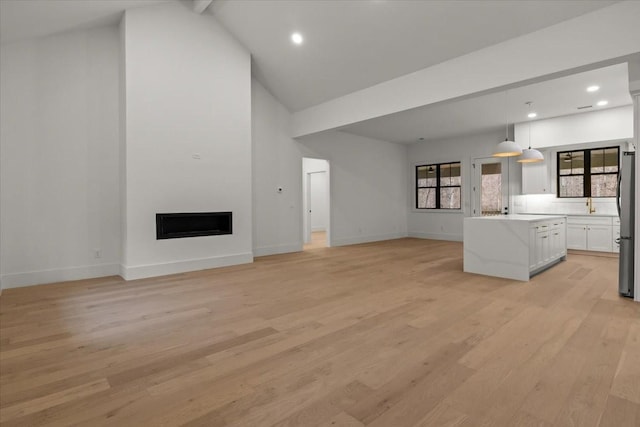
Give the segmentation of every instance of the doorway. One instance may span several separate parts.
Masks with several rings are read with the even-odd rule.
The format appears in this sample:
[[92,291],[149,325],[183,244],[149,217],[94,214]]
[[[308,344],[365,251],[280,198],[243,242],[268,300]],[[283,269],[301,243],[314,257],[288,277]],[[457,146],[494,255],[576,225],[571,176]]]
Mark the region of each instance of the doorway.
[[508,213],[509,199],[509,176],[508,159],[491,157],[489,158],[478,158],[473,161],[473,203],[472,216],[488,216],[499,215]]
[[303,249],[306,250],[328,247],[330,240],[330,176],[329,163],[326,159],[307,158],[303,158],[303,228],[304,244]]

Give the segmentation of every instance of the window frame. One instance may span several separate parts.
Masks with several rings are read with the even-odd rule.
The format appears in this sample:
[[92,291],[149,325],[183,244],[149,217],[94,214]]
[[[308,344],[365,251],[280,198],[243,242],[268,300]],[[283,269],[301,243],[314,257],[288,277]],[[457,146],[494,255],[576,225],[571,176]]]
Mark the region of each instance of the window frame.
[[[616,146],[584,148],[556,152],[556,197],[560,199],[600,198],[611,198],[616,196],[591,196],[591,175],[618,175],[620,170],[620,146],[616,145]],[[591,173],[591,151],[607,150],[609,149],[615,149],[617,152],[617,171],[613,172]],[[581,174],[560,175],[561,156],[567,154],[574,153],[576,152],[583,152],[584,154],[583,169],[585,171]],[[583,176],[583,184],[582,195],[578,196],[561,196],[560,194],[561,190],[560,181],[561,176]]]
[[[423,163],[415,164],[415,200],[414,209],[421,212],[428,211],[434,211],[457,212],[462,211],[463,204],[462,187],[462,161],[450,161],[452,162],[432,163]],[[460,185],[441,185],[441,167],[447,165],[458,165],[460,172]],[[460,188],[459,208],[453,208],[441,207],[441,188]],[[436,186],[420,186],[418,169],[424,167],[436,167]],[[436,206],[432,208],[428,207],[419,207],[419,189],[431,188],[435,189],[435,198]]]

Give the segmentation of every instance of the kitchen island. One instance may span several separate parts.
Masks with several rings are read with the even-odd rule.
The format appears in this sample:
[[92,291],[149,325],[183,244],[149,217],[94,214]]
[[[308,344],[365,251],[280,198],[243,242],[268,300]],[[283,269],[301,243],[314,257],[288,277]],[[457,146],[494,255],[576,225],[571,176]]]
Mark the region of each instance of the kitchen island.
[[474,273],[523,281],[527,281],[534,275],[566,259],[566,217],[561,215],[503,215],[499,216],[473,217],[464,219],[463,239],[464,247],[463,259],[465,272]]

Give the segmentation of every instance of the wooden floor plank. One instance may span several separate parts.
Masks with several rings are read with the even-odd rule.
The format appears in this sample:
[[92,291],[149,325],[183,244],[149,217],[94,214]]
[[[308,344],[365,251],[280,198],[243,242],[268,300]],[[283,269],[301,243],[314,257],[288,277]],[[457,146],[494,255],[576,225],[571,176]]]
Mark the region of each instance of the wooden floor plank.
[[576,254],[527,283],[463,273],[461,243],[408,238],[259,258],[252,264],[125,282],[117,276],[2,291],[0,298],[0,420],[3,426],[85,425],[90,426],[346,426],[538,426],[567,425],[637,427],[640,418],[640,305],[617,295],[617,259]]

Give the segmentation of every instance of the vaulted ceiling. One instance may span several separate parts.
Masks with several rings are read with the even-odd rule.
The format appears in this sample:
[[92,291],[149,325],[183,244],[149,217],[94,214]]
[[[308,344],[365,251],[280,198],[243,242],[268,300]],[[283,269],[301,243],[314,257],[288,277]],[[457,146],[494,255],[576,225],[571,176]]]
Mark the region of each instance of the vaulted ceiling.
[[28,38],[50,35],[55,33],[78,28],[86,28],[99,25],[118,24],[123,11],[130,8],[150,6],[172,0],[0,0],[0,42],[5,43]]
[[[297,111],[376,84],[581,15],[616,3],[611,1],[432,1],[382,1],[370,0],[314,1],[216,0],[208,10],[251,51],[254,63],[254,76],[292,111]],[[291,43],[290,36],[296,30],[304,36],[304,44],[297,46]]]
[[[293,113],[330,100],[559,23],[611,5],[617,1],[477,0],[464,1],[412,0],[317,0],[295,1],[265,0],[215,0],[204,13],[222,24],[252,53],[253,75]],[[435,139],[503,126],[505,108],[511,111],[510,121],[521,121],[526,111],[525,101],[533,101],[540,118],[576,113],[578,107],[593,101],[583,88],[588,82],[599,82],[603,89],[598,95],[608,98],[608,107],[629,104],[626,64],[614,66],[514,89],[507,102],[501,93],[485,94],[477,97],[422,107],[346,126],[342,130],[391,142],[410,143],[420,138]],[[0,0],[0,42],[6,43],[72,29],[117,23],[126,9],[176,1],[191,9],[197,0]],[[292,44],[290,37],[297,30],[305,39],[301,45]]]

